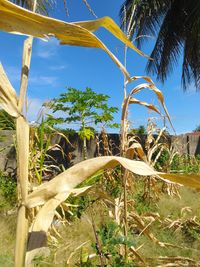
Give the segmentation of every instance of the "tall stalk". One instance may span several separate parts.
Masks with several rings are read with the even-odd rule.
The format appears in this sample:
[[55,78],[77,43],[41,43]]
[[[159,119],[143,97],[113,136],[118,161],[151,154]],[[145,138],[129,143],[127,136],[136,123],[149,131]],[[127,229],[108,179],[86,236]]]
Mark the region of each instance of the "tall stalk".
[[[29,154],[29,126],[23,115],[26,98],[27,87],[28,83],[28,78],[30,66],[32,50],[33,36],[29,36],[24,42],[22,64],[21,77],[20,92],[18,104],[18,108],[21,114],[21,116],[17,118],[16,123],[16,134],[18,171],[18,200],[20,203],[20,205],[18,213],[16,234],[15,255],[15,267],[23,267],[25,264],[25,259],[27,242],[28,234],[28,223],[27,212],[24,204],[26,201],[28,193],[28,176]],[[37,0],[34,0],[33,11],[34,13],[36,9]]]
[[[128,147],[128,137],[127,139],[128,131],[128,107],[127,109],[128,102],[126,101],[127,95],[127,79],[124,75],[123,91],[124,91],[123,107],[121,123],[121,155],[122,157],[126,157],[126,151]],[[128,220],[127,199],[127,183],[128,171],[122,168],[122,172],[123,190],[124,213],[124,235],[127,239],[128,233]],[[126,10],[124,7],[124,32],[129,40],[132,30],[131,24],[133,19],[134,9],[128,25],[127,27],[126,13]],[[124,63],[125,69],[127,66],[127,56],[128,48],[125,44],[124,51]],[[128,248],[126,244],[124,246],[124,255],[125,263],[129,262],[128,261]]]

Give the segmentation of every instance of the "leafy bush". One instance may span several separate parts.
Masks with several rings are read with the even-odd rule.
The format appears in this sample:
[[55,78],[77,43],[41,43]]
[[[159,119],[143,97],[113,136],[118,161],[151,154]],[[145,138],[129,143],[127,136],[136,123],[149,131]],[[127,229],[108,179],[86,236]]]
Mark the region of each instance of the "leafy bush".
[[[102,225],[96,233],[98,237],[99,244],[95,243],[96,244],[92,244],[92,246],[96,252],[97,256],[101,252],[98,250],[101,250],[102,256],[103,257],[106,264],[105,266],[116,267],[120,266],[123,267],[131,267],[136,266],[132,263],[125,262],[124,256],[120,253],[120,249],[122,245],[126,245],[129,248],[135,245],[135,242],[132,236],[133,235],[124,236],[121,226],[110,220],[108,221]],[[89,265],[82,265],[85,266],[101,266],[99,265],[93,265],[88,259],[87,264]]]
[[0,190],[3,196],[6,200],[12,204],[14,204],[16,201],[16,182],[11,178],[2,173],[0,175]]

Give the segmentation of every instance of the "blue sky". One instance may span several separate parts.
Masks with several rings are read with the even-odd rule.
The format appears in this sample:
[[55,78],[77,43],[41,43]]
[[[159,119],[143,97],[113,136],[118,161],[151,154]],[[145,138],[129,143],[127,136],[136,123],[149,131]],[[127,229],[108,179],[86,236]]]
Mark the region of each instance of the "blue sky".
[[[28,89],[29,107],[28,117],[30,121],[35,120],[38,112],[43,102],[58,96],[70,86],[81,90],[88,86],[97,92],[110,95],[109,105],[118,106],[121,112],[121,105],[123,97],[123,75],[106,53],[98,49],[66,46],[60,46],[56,39],[51,39],[48,43],[35,38],[34,42],[29,83]],[[196,92],[194,87],[191,85],[187,92],[183,92],[180,81],[181,73],[181,59],[180,63],[174,66],[174,72],[168,79],[164,85],[156,81],[155,77],[151,76],[159,89],[163,92],[166,104],[176,130],[178,134],[192,131],[200,122],[200,118],[198,113],[200,94]],[[19,92],[20,76],[20,70],[22,54],[22,48],[25,37],[6,33],[0,32],[0,60],[4,67],[16,91]],[[59,0],[57,5],[51,16],[68,21],[76,21],[94,19],[84,4],[82,0],[68,0],[68,6],[70,15],[67,19],[61,0]],[[92,0],[88,0],[98,17],[107,16],[111,16],[119,25],[119,19],[118,15],[122,0],[104,0],[98,1]],[[136,54],[134,51],[128,50],[128,61],[127,68],[131,76],[145,74],[146,59]],[[129,117],[133,128],[142,125],[146,125],[148,116],[156,117],[156,113],[149,113],[145,108],[135,105],[130,108]],[[123,45],[110,34],[103,29],[99,29],[97,34],[117,57],[123,62],[123,53],[124,49]],[[154,95],[150,92],[145,92],[138,95],[139,100],[147,101],[158,104]],[[144,45],[142,50],[146,53],[150,54],[153,42],[153,38]],[[120,122],[120,113],[115,116],[116,122]],[[162,121],[158,118],[157,122],[161,127]],[[128,87],[129,90],[133,88],[134,84]]]

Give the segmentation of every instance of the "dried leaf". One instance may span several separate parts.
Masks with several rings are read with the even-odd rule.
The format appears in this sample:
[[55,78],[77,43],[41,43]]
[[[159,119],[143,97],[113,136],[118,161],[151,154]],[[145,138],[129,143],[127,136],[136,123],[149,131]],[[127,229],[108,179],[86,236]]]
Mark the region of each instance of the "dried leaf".
[[130,101],[128,102],[131,104],[137,104],[147,107],[147,108],[156,112],[159,114],[161,114],[159,110],[152,104],[146,103],[148,102],[141,101],[135,98],[131,97]]
[[45,243],[46,233],[50,226],[54,216],[56,208],[66,199],[76,186],[87,178],[91,176],[96,172],[101,169],[113,168],[119,164],[128,170],[133,172],[139,175],[153,175],[158,174],[153,169],[143,162],[139,161],[135,161],[124,158],[111,156],[107,156],[103,157],[95,158],[87,160],[75,165],[53,179],[49,182],[42,185],[37,188],[35,192],[31,193],[28,197],[26,204],[27,207],[30,208],[35,206],[44,204],[44,206],[40,209],[32,226],[28,246],[30,251],[27,255],[26,260],[27,262],[31,262],[31,247],[34,249],[38,248],[38,251],[40,251],[40,247],[43,247]]
[[159,174],[159,176],[171,182],[177,183],[185,186],[190,187],[197,189],[200,189],[200,175],[196,174],[189,174],[185,173],[181,174],[180,173],[174,174],[167,173],[165,174]]
[[97,19],[97,20],[81,22],[75,22],[74,24],[78,25],[88,30],[89,31],[93,32],[97,30],[101,27],[103,27],[109,31],[117,38],[129,47],[136,51],[139,54],[145,57],[149,58],[149,57],[140,51],[136,46],[132,44],[126,36],[120,29],[116,23],[109,17],[102,17],[104,18]]
[[155,83],[143,83],[137,86],[131,91],[130,96],[131,96],[141,91],[141,90],[148,89],[152,90],[157,96],[158,99],[162,105],[166,115],[167,115],[167,117],[170,123],[172,128],[174,131],[175,133],[175,130],[171,121],[170,116],[167,109],[164,101],[164,97],[162,93],[154,84]]
[[7,76],[1,63],[0,64],[0,106],[8,113],[12,116],[16,118],[20,116],[20,113],[17,106],[17,102],[18,102],[16,93],[11,84]]
[[152,169],[152,168],[143,162],[139,161],[135,161],[124,158],[113,156],[107,156],[103,157],[95,158],[85,161],[81,162],[68,169],[54,178],[50,181],[38,187],[33,193],[29,194],[27,199],[26,206],[29,208],[35,207],[35,206],[44,204],[48,200],[55,197],[59,194],[65,193],[67,194],[80,183],[89,177],[95,174],[98,170],[103,169],[113,168],[120,164],[126,169],[139,175],[154,175],[158,173]]
[[129,81],[130,77],[128,73],[125,68],[109,49],[91,32],[97,30],[100,26],[105,28],[121,41],[134,50],[140,54],[145,55],[135,47],[128,39],[120,29],[111,18],[107,17],[100,19],[92,21],[81,22],[73,23],[69,23],[40,15],[27,10],[20,7],[9,2],[10,1],[0,0],[0,29],[7,32],[14,33],[19,33],[36,37],[43,38],[49,36],[53,36],[60,40],[60,44],[65,44],[72,45],[89,47],[100,48],[104,50],[108,54],[121,70]]
[[147,158],[141,145],[139,142],[137,142],[133,143],[127,150],[126,153],[126,157],[130,159],[133,159],[133,157],[135,153],[136,152],[139,158],[144,161],[147,162]]

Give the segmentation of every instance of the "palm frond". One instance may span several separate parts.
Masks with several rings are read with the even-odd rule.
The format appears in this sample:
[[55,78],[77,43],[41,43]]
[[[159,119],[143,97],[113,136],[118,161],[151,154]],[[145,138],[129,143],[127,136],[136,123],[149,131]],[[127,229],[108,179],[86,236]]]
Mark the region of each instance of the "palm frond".
[[[55,6],[56,1],[54,0],[38,0],[37,3],[36,12],[44,15],[48,15],[50,10]],[[27,9],[32,10],[33,10],[34,1],[32,0],[9,0],[9,1],[18,5]]]
[[[196,0],[190,0],[186,1],[178,0],[131,0],[126,0],[120,11],[121,23],[121,27],[125,23],[127,26],[132,17],[131,38],[135,37],[138,48],[142,45],[143,38],[138,38],[141,36],[152,35],[156,37],[156,41],[150,57],[155,61],[148,61],[147,66],[147,71],[156,74],[158,79],[164,82],[168,76],[176,67],[181,55],[183,54],[182,75],[182,85],[184,89],[187,89],[188,85],[194,83],[197,90],[200,89],[200,1]],[[126,8],[126,23],[125,21],[124,10]],[[131,15],[133,11],[135,15]]]

